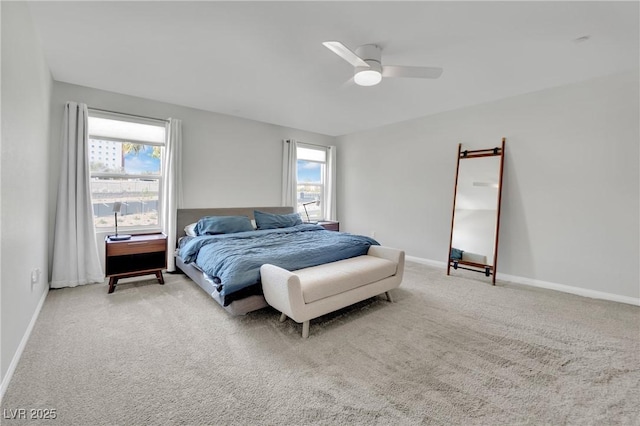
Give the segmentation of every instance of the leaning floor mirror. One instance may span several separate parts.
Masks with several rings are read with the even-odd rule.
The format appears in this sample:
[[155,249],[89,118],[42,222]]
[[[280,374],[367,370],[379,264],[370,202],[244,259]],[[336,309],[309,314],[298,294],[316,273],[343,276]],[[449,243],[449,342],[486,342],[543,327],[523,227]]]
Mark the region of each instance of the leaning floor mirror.
[[504,137],[500,146],[492,148],[473,150],[463,150],[462,144],[458,144],[458,152],[449,251],[449,257],[447,265],[447,275],[451,275],[452,270],[463,269],[483,273],[486,277],[490,277],[494,286],[496,278],[499,229],[505,142]]

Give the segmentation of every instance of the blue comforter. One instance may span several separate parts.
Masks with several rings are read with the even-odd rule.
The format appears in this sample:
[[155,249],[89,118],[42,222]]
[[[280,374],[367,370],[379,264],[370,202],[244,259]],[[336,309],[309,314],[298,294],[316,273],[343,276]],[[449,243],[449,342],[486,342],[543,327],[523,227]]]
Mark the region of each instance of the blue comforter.
[[185,263],[194,262],[217,283],[220,295],[224,297],[259,282],[260,276],[260,266],[266,263],[274,264],[288,270],[296,270],[366,254],[370,245],[380,245],[376,241],[368,237],[325,230],[320,225],[302,224],[293,227],[197,237],[191,239],[180,248],[179,254]]

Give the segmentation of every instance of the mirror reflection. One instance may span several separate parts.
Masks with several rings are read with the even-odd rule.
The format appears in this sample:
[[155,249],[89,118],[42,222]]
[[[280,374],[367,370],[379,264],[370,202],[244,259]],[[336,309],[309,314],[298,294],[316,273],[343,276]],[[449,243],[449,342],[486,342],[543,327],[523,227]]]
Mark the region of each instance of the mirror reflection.
[[450,267],[471,270],[484,273],[487,277],[492,276],[495,284],[495,275],[499,221],[500,191],[502,176],[503,147],[471,151],[464,151],[459,147],[458,162],[451,233],[449,259],[447,273],[450,274]]
[[493,264],[493,248],[495,235],[497,208],[499,157],[484,157],[471,160],[461,161],[458,178],[456,207],[454,214],[454,225],[452,241],[452,246],[467,253],[474,253],[480,264]]

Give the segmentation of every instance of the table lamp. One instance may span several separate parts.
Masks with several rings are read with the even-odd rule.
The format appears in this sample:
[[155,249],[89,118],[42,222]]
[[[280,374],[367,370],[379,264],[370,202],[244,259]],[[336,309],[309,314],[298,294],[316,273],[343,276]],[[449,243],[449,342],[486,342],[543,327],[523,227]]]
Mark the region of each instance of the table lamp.
[[320,202],[319,200],[315,200],[310,202],[304,203],[302,204],[307,218],[307,222],[311,224],[310,220],[306,206],[311,204],[315,204],[319,206]]
[[115,231],[115,235],[110,236],[109,239],[114,241],[127,240],[131,238],[131,235],[118,235],[117,224],[117,216],[121,209],[122,202],[114,202],[112,211],[114,212]]

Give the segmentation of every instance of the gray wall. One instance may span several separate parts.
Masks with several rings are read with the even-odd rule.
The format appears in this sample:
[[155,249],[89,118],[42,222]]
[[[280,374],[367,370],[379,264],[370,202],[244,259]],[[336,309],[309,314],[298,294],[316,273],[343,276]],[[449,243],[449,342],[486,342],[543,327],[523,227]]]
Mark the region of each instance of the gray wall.
[[[50,148],[49,141],[49,125],[52,79],[35,32],[28,7],[25,2],[1,2],[1,29],[2,47],[1,94],[2,113],[0,179],[1,185],[0,231],[1,235],[0,262],[0,375],[4,389],[6,384],[5,377],[40,301],[48,288],[47,244],[48,222],[47,186]],[[42,273],[39,283],[31,284],[31,272],[38,267]]]
[[[282,155],[282,140],[292,138],[314,144],[331,145],[335,142],[333,137],[201,110],[54,81],[51,114],[51,137],[54,148],[51,157],[50,191],[51,231],[53,227],[59,168],[59,155],[60,135],[64,104],[68,101],[84,102],[91,107],[160,118],[177,118],[183,121],[183,173],[184,207],[214,207],[275,206],[281,204]],[[102,259],[104,247],[104,234],[97,235]]]
[[382,244],[404,248],[410,256],[443,262],[447,260],[457,147],[458,142],[477,148],[498,146],[503,136],[507,138],[498,273],[569,286],[634,298],[640,297],[639,280],[639,75],[636,71],[547,90],[426,117],[338,138],[339,159],[338,210],[342,230],[370,235],[373,231]]

